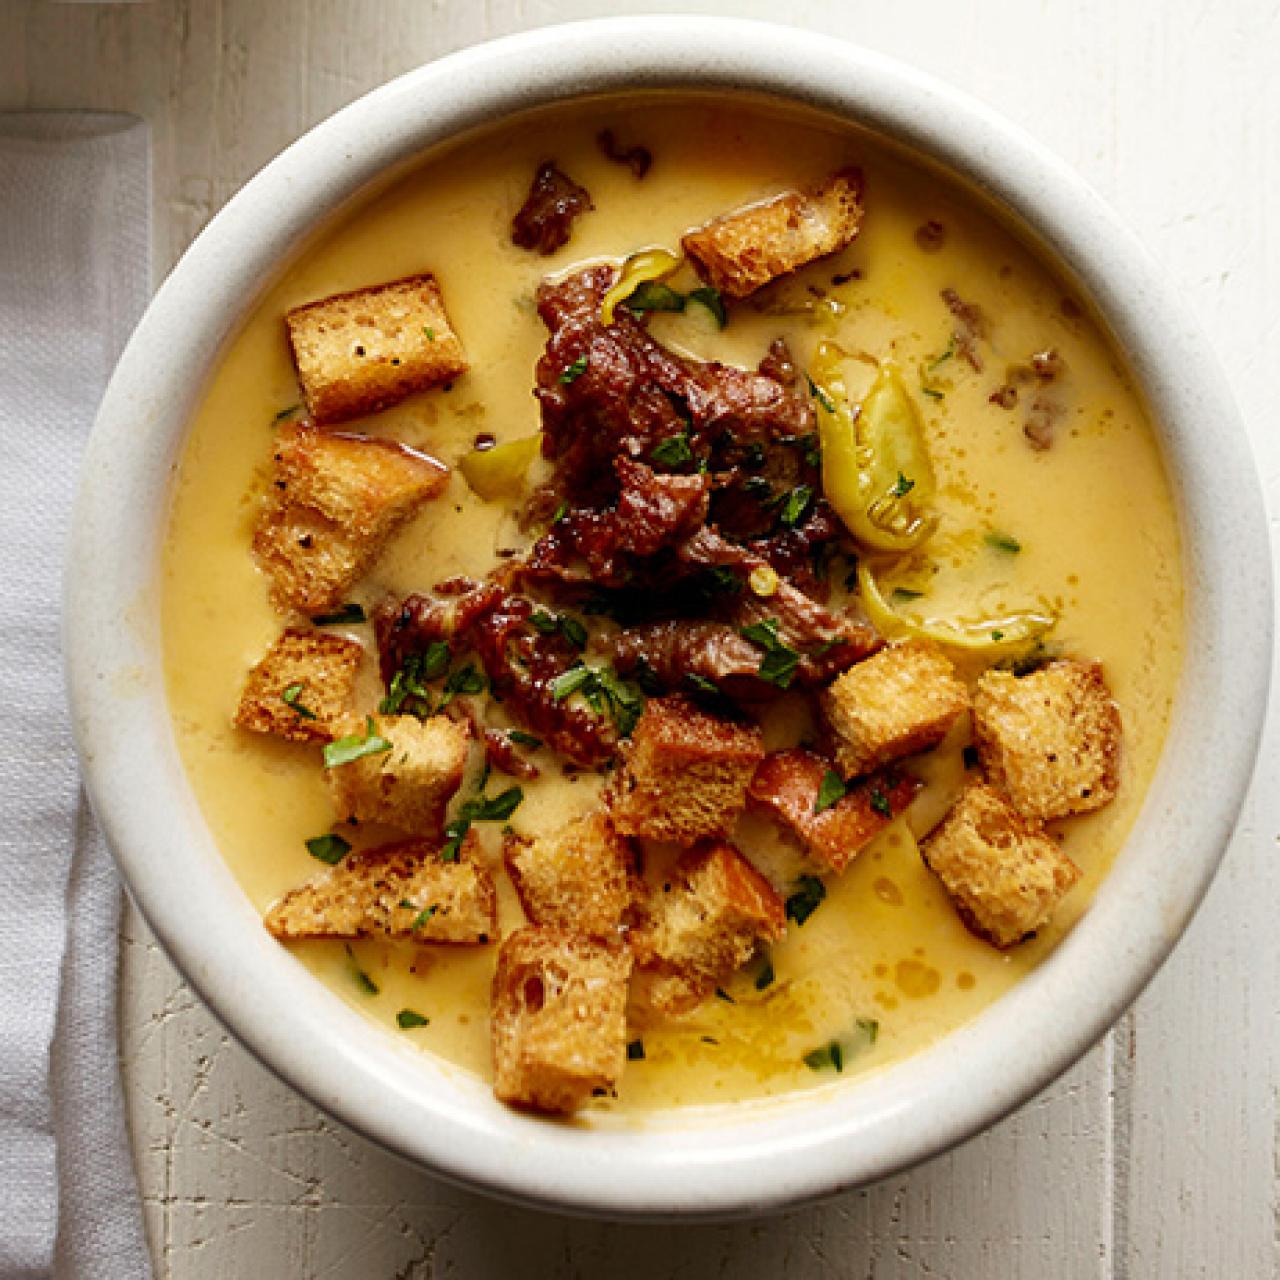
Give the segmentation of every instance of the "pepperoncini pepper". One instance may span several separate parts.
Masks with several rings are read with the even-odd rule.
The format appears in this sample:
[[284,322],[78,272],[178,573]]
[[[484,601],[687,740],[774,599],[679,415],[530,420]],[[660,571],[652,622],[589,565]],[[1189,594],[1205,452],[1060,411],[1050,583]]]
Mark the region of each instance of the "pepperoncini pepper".
[[916,548],[932,534],[937,522],[929,507],[937,486],[925,443],[919,414],[894,366],[884,365],[858,410],[851,407],[841,368],[841,351],[833,342],[819,343],[811,380],[817,405],[822,452],[822,477],[825,496],[857,541],[866,548],[886,552],[904,552]]
[[684,262],[682,258],[664,249],[648,249],[630,256],[624,263],[617,281],[605,295],[602,301],[600,317],[601,323],[607,325],[613,323],[616,307],[624,303],[641,284],[665,279],[676,272]]
[[483,450],[473,450],[459,461],[458,466],[471,489],[483,500],[490,501],[518,495],[523,488],[527,471],[539,452],[542,434],[536,434],[511,441]]

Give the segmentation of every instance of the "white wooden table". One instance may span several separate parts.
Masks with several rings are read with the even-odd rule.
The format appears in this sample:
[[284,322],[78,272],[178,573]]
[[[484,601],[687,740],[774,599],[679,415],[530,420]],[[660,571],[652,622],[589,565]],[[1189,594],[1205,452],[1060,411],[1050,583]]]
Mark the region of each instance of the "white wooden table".
[[[414,1172],[317,1114],[230,1042],[133,919],[126,927],[122,1042],[130,1115],[158,1273],[165,1276],[484,1277],[908,1277],[1207,1277],[1244,1280],[1280,1275],[1280,1153],[1276,1105],[1280,1074],[1280,950],[1275,922],[1280,899],[1280,734],[1273,719],[1258,780],[1222,873],[1192,929],[1158,980],[1101,1046],[1035,1103],[962,1149],[873,1189],[786,1217],[731,1226],[672,1229],[594,1224],[500,1206]],[[1275,424],[1280,342],[1280,106],[1280,4],[1275,0],[1168,0],[1161,6],[1093,0],[815,0],[612,4],[599,0],[159,0],[133,5],[61,5],[42,0],[0,0],[0,107],[106,107],[142,113],[154,126],[157,272],[163,272],[241,182],[308,126],[399,71],[492,34],[623,9],[739,12],[813,27],[884,50],[962,86],[1024,125],[1084,173],[1137,229],[1196,308],[1230,373],[1253,432],[1273,511],[1280,511],[1280,433]]]

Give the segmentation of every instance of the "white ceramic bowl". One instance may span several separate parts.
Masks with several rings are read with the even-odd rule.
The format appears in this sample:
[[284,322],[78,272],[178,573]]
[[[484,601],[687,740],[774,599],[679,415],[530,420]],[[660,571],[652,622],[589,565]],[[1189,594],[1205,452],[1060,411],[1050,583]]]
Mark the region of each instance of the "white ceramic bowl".
[[[76,514],[66,599],[66,643],[76,732],[89,789],[134,898],[175,963],[224,1022],[267,1065],[325,1110],[394,1151],[450,1178],[522,1200],[613,1216],[720,1216],[766,1210],[835,1192],[891,1173],[962,1140],[1027,1099],[1082,1054],[1133,999],[1181,934],[1215,871],[1249,780],[1266,699],[1273,608],[1266,534],[1259,487],[1232,397],[1191,318],[1164,287],[1142,249],[1076,175],[981,105],[906,67],[832,38],[737,20],[639,17],[550,28],[467,50],[412,72],[355,103],[302,138],[254,178],[207,227],[158,293],[120,362],[90,442]],[[158,569],[171,481],[188,419],[218,352],[260,290],[309,230],[392,168],[462,130],[554,99],[641,87],[747,90],[810,104],[896,140],[984,188],[1050,244],[1105,314],[1151,405],[1175,485],[1185,546],[1186,663],[1163,761],[1135,829],[1090,910],[1045,963],[980,1017],[925,1053],[835,1091],[700,1115],[660,1114],[638,1127],[607,1121],[566,1127],[505,1110],[482,1082],[378,1032],[271,940],[219,855],[185,779],[170,726],[160,660]]]

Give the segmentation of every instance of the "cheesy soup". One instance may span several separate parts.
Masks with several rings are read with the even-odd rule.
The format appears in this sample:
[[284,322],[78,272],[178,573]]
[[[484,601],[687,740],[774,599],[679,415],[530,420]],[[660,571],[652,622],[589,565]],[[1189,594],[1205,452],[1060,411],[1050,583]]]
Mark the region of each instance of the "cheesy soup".
[[173,721],[192,785],[228,862],[281,945],[378,1028],[489,1079],[510,1104],[555,1113],[719,1103],[831,1084],[904,1058],[974,1017],[1043,959],[1082,914],[1134,821],[1160,753],[1180,664],[1181,588],[1176,520],[1156,440],[1122,362],[1073,286],[971,193],[827,119],[723,99],[655,97],[582,102],[516,119],[438,150],[316,238],[267,290],[227,348],[203,397],[177,477],[164,568],[164,638]]

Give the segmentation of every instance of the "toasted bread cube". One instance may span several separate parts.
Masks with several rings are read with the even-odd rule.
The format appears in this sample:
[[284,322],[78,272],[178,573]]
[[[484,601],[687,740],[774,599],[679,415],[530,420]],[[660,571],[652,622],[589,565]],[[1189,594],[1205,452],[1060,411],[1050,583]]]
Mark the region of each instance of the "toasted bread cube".
[[1029,820],[1014,810],[1002,795],[985,783],[969,783],[939,827],[924,841],[921,850],[925,862],[942,883],[968,927],[1002,949],[1013,945],[1044,925],[1059,901],[1080,877],[1080,870],[1036,821]]
[[[390,744],[389,749],[373,752],[326,770],[339,821],[371,822],[390,826],[418,835],[436,834],[442,829],[445,807],[462,782],[468,754],[470,732],[468,724],[438,714],[424,721],[410,715],[384,716],[370,716],[376,735]],[[367,723],[352,719],[343,724],[344,733],[362,737],[367,735]]]
[[326,742],[334,737],[334,729],[352,710],[356,676],[364,651],[359,643],[335,634],[287,628],[263,658],[250,670],[234,719],[238,727],[299,741]]
[[311,420],[320,425],[336,424],[389,407],[408,396],[448,382],[467,370],[468,364],[460,342],[445,311],[439,285],[429,273],[326,298],[291,310],[285,318],[289,342]]
[[837,768],[847,778],[859,776],[900,758],[936,747],[969,704],[968,692],[948,658],[930,641],[911,640],[892,644],[840,675],[822,696],[822,707],[832,732]]
[[670,880],[651,896],[645,920],[629,935],[637,963],[648,972],[648,1000],[662,1012],[678,1013],[700,1002],[750,959],[759,946],[778,940],[785,930],[785,908],[782,900],[767,881],[732,844],[714,840],[685,853],[673,869]]
[[974,739],[987,779],[1009,796],[1015,807],[1026,816],[1046,820],[1098,809],[1113,800],[1119,784],[1119,756],[1122,733],[1120,717],[1097,661],[1057,660],[1023,677],[991,670],[980,679],[974,696]]
[[623,834],[690,845],[703,838],[729,836],[745,804],[748,785],[764,754],[760,729],[720,719],[684,697],[650,698],[629,742],[623,746],[618,774],[609,798],[614,827]]
[[427,943],[484,944],[497,935],[496,889],[488,872],[472,860],[474,837],[468,837],[457,861],[442,862],[438,845],[418,840],[388,844],[350,854],[343,862],[289,892],[272,907],[265,919],[266,928],[278,939],[388,937]]
[[492,987],[491,1024],[495,1095],[502,1101],[548,1113],[569,1113],[581,1107],[595,1092],[610,1089],[621,1076],[626,1060],[626,1001],[632,958],[625,948],[562,929],[526,928],[511,933],[502,943]]
[[766,756],[751,783],[747,802],[755,809],[769,813],[803,842],[811,858],[825,869],[841,873],[863,847],[909,805],[922,784],[905,773],[889,771],[859,781],[838,800],[817,813],[820,790],[830,766],[826,760],[804,749],[787,749]]
[[287,423],[278,430],[271,498],[258,521],[253,544],[258,560],[272,581],[273,602],[282,610],[292,607],[312,614],[329,610],[341,603],[350,587],[372,566],[389,537],[426,501],[439,495],[447,483],[449,470],[434,459],[395,442],[349,434],[320,432],[306,423]]
[[823,185],[805,192],[790,192],[769,201],[734,211],[683,237],[682,246],[703,277],[728,298],[743,298],[774,280],[845,247],[856,237],[862,223],[862,171],[849,167],[832,175]]
[[504,860],[526,914],[535,925],[575,930],[588,936],[608,937],[617,933],[634,895],[634,851],[630,841],[616,832],[606,812],[596,811],[532,840],[510,833],[504,841]]

